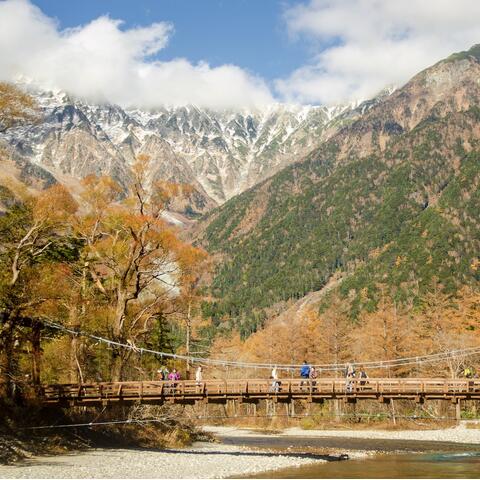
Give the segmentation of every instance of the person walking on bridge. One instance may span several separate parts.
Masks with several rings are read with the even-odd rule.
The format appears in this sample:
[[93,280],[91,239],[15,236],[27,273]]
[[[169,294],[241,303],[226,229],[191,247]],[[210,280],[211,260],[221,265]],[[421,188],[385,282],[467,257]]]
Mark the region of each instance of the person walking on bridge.
[[351,393],[353,389],[354,379],[356,375],[355,369],[353,364],[349,363],[346,368],[345,372],[346,380],[346,391],[347,393]]
[[172,382],[168,384],[170,388],[170,394],[174,394],[177,386],[177,381],[180,380],[180,373],[174,368],[168,375],[168,379]]
[[270,378],[272,381],[271,387],[271,391],[278,393],[280,389],[280,384],[281,384],[279,380],[277,368],[278,367],[274,366],[271,372],[271,374]]
[[198,366],[195,373],[196,391],[199,392],[202,384],[203,378],[203,371],[202,366]]
[[196,368],[195,378],[196,384],[199,385],[203,380],[203,373],[202,366],[198,366],[197,370]]
[[359,374],[360,382],[360,386],[364,386],[366,385],[368,376],[364,368],[362,367],[360,370]]
[[160,369],[157,370],[158,378],[159,380],[163,380],[163,381],[168,379],[169,372],[166,366],[164,365],[162,365]]
[[310,367],[309,378],[311,382],[312,387],[312,391],[316,391],[316,386],[317,382],[316,380],[318,376],[317,372],[314,366]]
[[311,368],[309,364],[308,364],[306,360],[304,360],[302,367],[301,365],[300,374],[301,378],[308,379],[310,374],[310,370]]
[[300,372],[300,376],[302,379],[302,381],[300,383],[301,390],[303,390],[303,384],[308,382],[304,382],[303,379],[308,380],[310,375],[310,371],[311,367],[310,366],[307,362],[305,359],[301,367]]

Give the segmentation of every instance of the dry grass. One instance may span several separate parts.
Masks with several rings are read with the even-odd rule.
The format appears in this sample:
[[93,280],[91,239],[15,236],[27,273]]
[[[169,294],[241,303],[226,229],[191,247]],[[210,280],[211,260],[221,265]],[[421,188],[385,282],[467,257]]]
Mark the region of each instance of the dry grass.
[[[210,440],[211,436],[204,434],[171,407],[152,407],[144,406],[136,408],[119,407],[104,411],[90,409],[86,411],[82,408],[64,410],[39,408],[34,405],[20,407],[13,404],[1,404],[2,415],[0,419],[0,463],[10,463],[32,455],[45,454],[53,454],[70,450],[79,450],[91,447],[106,447],[179,448],[190,444],[196,440]],[[24,428],[31,426],[45,426],[65,424],[74,424],[116,421],[120,419],[145,420],[153,418],[160,421],[154,422],[98,425],[89,427],[79,427],[52,429],[31,430]]]
[[466,426],[467,429],[480,429],[480,421],[473,423],[467,423]]

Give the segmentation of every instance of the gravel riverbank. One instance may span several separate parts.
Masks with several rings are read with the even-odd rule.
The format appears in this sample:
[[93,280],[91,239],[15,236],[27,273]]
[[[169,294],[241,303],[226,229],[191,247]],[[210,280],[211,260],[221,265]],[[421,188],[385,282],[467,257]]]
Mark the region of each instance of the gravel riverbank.
[[[406,440],[437,442],[449,442],[471,444],[480,444],[480,428],[476,428],[468,429],[463,425],[454,428],[431,430],[304,430],[300,428],[292,428],[286,429],[276,434],[277,436],[308,437],[332,437],[355,438],[373,439]],[[269,437],[269,434],[264,434],[260,431],[227,427],[208,426],[203,429],[220,436],[236,437],[261,436]]]
[[296,454],[279,454],[278,452],[256,451],[239,446],[205,443],[197,443],[191,448],[175,450],[115,449],[99,449],[49,457],[35,457],[11,466],[0,466],[0,478],[216,478],[235,477],[291,467],[296,467],[324,461],[320,456]]

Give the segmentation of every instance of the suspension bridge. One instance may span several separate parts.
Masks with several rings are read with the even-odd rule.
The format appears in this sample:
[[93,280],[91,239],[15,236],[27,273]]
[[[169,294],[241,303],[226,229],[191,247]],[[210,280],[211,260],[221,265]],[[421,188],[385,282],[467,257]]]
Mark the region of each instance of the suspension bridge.
[[[309,403],[321,403],[331,400],[338,400],[354,404],[361,400],[371,400],[388,404],[395,400],[410,400],[420,403],[433,400],[446,400],[456,405],[458,414],[461,400],[480,400],[480,378],[474,378],[341,378],[337,376],[314,379],[282,378],[278,380],[266,379],[249,379],[207,380],[199,382],[191,380],[104,382],[73,384],[59,384],[45,385],[35,392],[38,400],[45,405],[64,407],[79,406],[107,406],[115,404],[175,404],[192,405],[198,403],[228,404],[231,400],[236,403],[257,404],[263,400],[286,404],[300,400]],[[215,367],[228,367],[259,370],[271,369],[274,365],[270,363],[254,363],[179,355],[136,347],[84,332],[80,332],[46,320],[47,325],[71,335],[80,335],[111,346],[133,350],[138,354],[147,353],[163,359],[180,360]],[[480,346],[456,350],[380,361],[361,362],[366,369],[384,369],[409,365],[431,364],[455,358],[475,357],[480,355]],[[345,364],[314,365],[323,372],[339,372],[345,369]],[[274,368],[287,374],[298,369],[301,365],[278,365]]]
[[420,404],[430,400],[445,400],[455,403],[465,400],[480,400],[480,379],[386,378],[355,378],[351,379],[331,378],[319,378],[314,381],[299,379],[281,379],[277,381],[259,379],[237,380],[209,380],[198,382],[189,380],[181,381],[139,381],[44,385],[39,400],[45,405],[54,405],[62,407],[81,406],[106,406],[119,403],[126,404],[194,404],[198,402],[224,404],[231,400],[241,403],[257,403],[261,400],[268,400],[278,403],[287,403],[297,400],[301,400],[311,403],[320,403],[330,400],[341,400],[347,403],[355,403],[361,400],[374,400],[379,402],[388,403],[392,400],[412,400]]

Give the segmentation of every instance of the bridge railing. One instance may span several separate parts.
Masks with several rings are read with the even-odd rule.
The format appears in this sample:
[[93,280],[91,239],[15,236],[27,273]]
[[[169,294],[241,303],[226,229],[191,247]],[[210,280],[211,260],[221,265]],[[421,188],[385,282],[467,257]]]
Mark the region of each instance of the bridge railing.
[[182,397],[201,398],[214,396],[263,397],[270,395],[284,395],[330,397],[337,395],[355,395],[364,397],[384,395],[447,395],[480,393],[480,379],[382,378],[353,379],[337,378],[319,378],[315,380],[299,379],[281,379],[277,381],[262,379],[234,380],[208,380],[197,382],[191,380],[181,381],[148,381],[112,382],[46,385],[43,389],[45,398],[50,401],[71,400],[80,399],[84,400],[107,399],[163,399],[173,397]]

